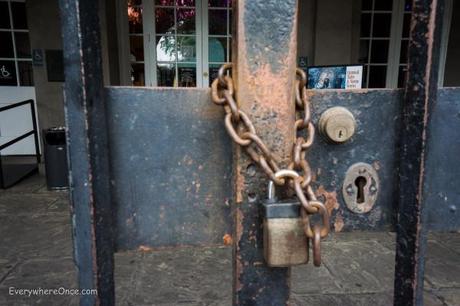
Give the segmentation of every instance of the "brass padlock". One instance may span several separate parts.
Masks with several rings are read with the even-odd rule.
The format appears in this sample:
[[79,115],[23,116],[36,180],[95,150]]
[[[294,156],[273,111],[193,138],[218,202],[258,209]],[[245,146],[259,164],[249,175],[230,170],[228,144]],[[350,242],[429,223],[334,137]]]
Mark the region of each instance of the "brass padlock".
[[264,257],[268,266],[273,267],[286,267],[303,264],[307,264],[309,256],[308,245],[308,239],[304,232],[300,211],[301,207],[301,203],[293,200],[278,201],[275,196],[275,184],[270,180],[268,188],[268,199],[263,203],[264,215],[263,231],[264,241]]

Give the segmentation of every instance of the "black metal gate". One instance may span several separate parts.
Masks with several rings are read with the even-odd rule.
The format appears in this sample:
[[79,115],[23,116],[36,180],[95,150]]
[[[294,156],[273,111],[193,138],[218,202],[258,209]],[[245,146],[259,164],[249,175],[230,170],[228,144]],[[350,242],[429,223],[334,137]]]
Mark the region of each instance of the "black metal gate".
[[[264,197],[266,180],[262,174],[238,148],[233,149],[222,122],[223,111],[211,103],[209,90],[117,87],[103,87],[97,0],[60,0],[63,27],[66,73],[65,89],[75,257],[79,272],[80,288],[98,290],[98,296],[81,296],[81,305],[114,305],[113,256],[115,251],[136,249],[140,246],[168,246],[220,244],[224,235],[233,238],[234,305],[285,305],[289,298],[289,272],[287,268],[268,268],[263,263],[261,245],[253,242],[261,239],[260,219],[257,201]],[[443,0],[414,0],[406,90],[309,91],[314,123],[329,106],[345,106],[356,116],[357,133],[349,143],[334,145],[322,140],[316,142],[310,158],[316,170],[316,186],[332,215],[331,226],[336,232],[359,230],[379,231],[397,230],[397,242],[394,305],[420,305],[422,300],[426,230],[457,230],[460,225],[457,209],[459,195],[460,149],[460,89],[452,88],[437,89],[438,56]],[[241,108],[254,117],[255,126],[273,130],[263,135],[270,145],[283,149],[290,134],[288,117],[294,110],[278,101],[289,101],[294,77],[297,17],[297,0],[235,0],[233,61],[237,92]],[[377,171],[379,179],[379,196],[371,211],[363,214],[351,212],[340,195],[345,173],[350,166],[359,162],[370,164]]]

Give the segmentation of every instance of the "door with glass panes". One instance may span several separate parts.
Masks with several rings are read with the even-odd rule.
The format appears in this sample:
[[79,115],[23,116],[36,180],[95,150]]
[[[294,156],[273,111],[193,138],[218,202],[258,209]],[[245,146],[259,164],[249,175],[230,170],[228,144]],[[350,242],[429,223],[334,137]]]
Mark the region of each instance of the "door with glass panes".
[[130,56],[132,81],[133,85],[144,86],[189,87],[208,87],[216,75],[218,68],[231,58],[231,0],[149,0],[137,1],[128,1],[129,32],[131,49]]

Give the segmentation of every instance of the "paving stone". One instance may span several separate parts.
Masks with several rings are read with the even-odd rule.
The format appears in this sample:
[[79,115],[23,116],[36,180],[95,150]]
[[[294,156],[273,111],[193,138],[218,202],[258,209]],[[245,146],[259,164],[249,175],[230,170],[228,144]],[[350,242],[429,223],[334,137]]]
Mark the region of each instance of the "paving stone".
[[428,240],[427,255],[425,267],[425,279],[436,288],[452,287],[456,287],[460,288],[460,258],[459,254],[443,246],[437,242],[432,240]]
[[[6,191],[0,190],[0,230],[2,242],[0,246],[0,285],[0,305],[48,305],[78,305],[78,297],[64,296],[35,296],[31,298],[8,295],[8,285],[29,288],[62,286],[75,288],[77,275],[72,258],[72,244],[68,198],[68,192],[47,192],[44,177],[37,175]],[[186,305],[199,305],[220,306],[231,305],[232,270],[230,248],[218,248],[195,247],[157,250],[150,252],[131,251],[115,253],[115,279],[117,305],[139,306],[154,305],[163,306]],[[310,265],[295,267],[292,271],[292,305],[359,305],[392,305],[395,233],[354,232],[350,233],[333,233],[323,244],[324,265],[318,269]],[[432,306],[443,305],[460,306],[460,233],[432,233],[429,237],[426,272],[427,278],[425,300],[425,305]]]
[[218,301],[231,301],[232,274],[231,267],[231,248],[183,248],[158,252],[146,253],[142,260],[142,270],[139,276],[139,283],[136,288],[136,292],[131,301],[135,305],[149,304],[152,305],[159,305],[168,301],[173,304],[179,305],[183,304],[188,305],[210,305]]
[[360,293],[390,291],[393,289],[394,277],[394,252],[375,241],[367,240],[369,241],[353,241],[331,244],[324,246],[324,254],[323,252],[324,263],[328,268],[336,282],[343,291],[347,293],[353,293],[358,292]]
[[451,288],[449,289],[441,289],[435,293],[441,301],[442,300],[446,306],[460,306],[460,288]]

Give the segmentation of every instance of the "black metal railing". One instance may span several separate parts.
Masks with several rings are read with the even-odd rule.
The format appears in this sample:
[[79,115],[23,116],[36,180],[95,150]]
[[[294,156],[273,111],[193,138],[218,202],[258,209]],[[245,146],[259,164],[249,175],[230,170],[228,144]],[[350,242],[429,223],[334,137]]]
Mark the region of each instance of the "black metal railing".
[[5,177],[4,165],[2,163],[2,158],[5,157],[0,155],[0,188],[6,188],[10,187],[25,177],[34,172],[38,170],[38,165],[40,161],[39,139],[34,100],[31,99],[24,101],[8,105],[0,108],[0,113],[22,106],[26,105],[30,105],[32,124],[32,130],[25,133],[1,145],[0,146],[0,152],[5,149],[12,146],[22,140],[33,135],[34,139],[35,147],[35,154],[31,156],[35,156],[36,162],[31,164],[8,165],[10,166],[8,170],[10,173],[7,180]]

